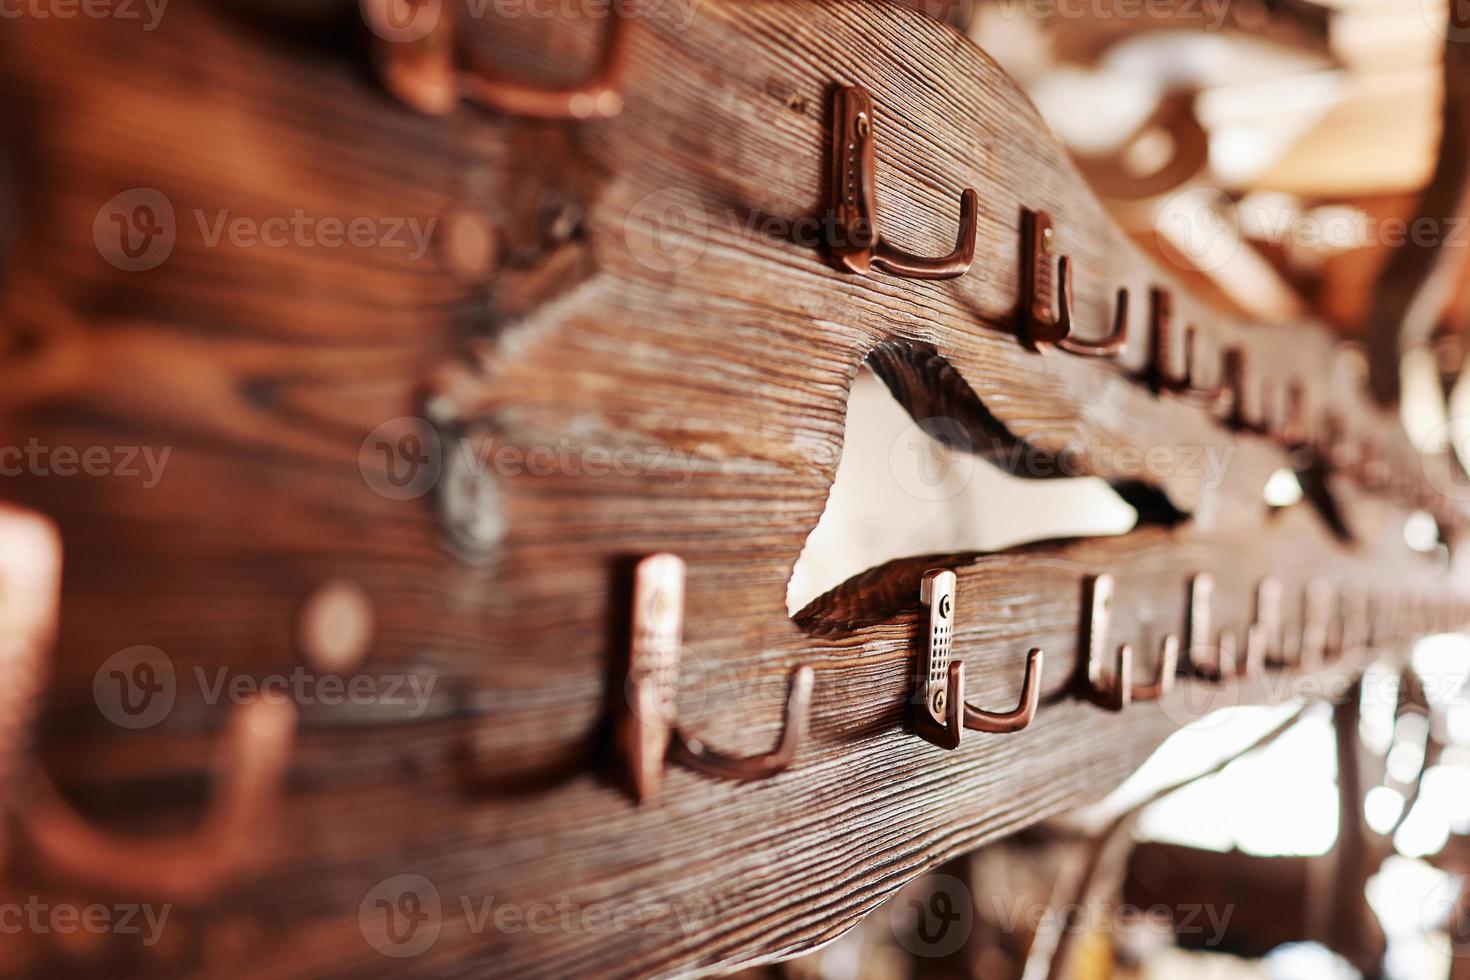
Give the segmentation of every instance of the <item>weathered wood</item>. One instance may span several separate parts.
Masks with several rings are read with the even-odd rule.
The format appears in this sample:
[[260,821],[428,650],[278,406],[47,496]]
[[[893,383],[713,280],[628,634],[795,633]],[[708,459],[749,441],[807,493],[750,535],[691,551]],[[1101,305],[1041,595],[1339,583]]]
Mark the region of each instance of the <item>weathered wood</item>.
[[[971,43],[912,10],[855,2],[702,4],[687,26],[646,18],[633,25],[622,116],[585,125],[514,120],[463,108],[448,119],[417,117],[375,88],[352,31],[292,43],[206,5],[179,6],[151,35],[106,22],[17,21],[1,40],[17,214],[3,303],[10,340],[0,371],[5,444],[170,446],[160,482],[25,476],[6,482],[7,496],[55,518],[68,544],[62,627],[41,746],[44,762],[100,820],[158,830],[186,818],[199,770],[227,708],[202,702],[192,672],[222,667],[257,676],[292,667],[292,614],[312,586],[339,578],[359,583],[373,600],[378,632],[363,674],[437,681],[423,717],[386,704],[349,711],[306,705],[286,813],[262,842],[258,873],[211,908],[176,913],[187,940],[148,953],[147,970],[238,969],[244,947],[251,972],[358,976],[400,968],[364,940],[358,905],[386,877],[423,874],[443,899],[442,933],[412,969],[441,975],[596,976],[694,972],[783,957],[835,936],[926,867],[1107,792],[1179,724],[1224,701],[1281,694],[1262,681],[1198,704],[1199,686],[1113,716],[1073,696],[1084,577],[1108,570],[1119,580],[1114,635],[1152,652],[1162,630],[1182,628],[1186,575],[1208,569],[1222,579],[1216,624],[1243,629],[1256,577],[1274,573],[1296,597],[1309,577],[1449,595],[1438,560],[1406,551],[1400,532],[1407,505],[1431,505],[1452,525],[1461,509],[1436,492],[1393,418],[1366,408],[1324,329],[1266,330],[1219,315],[1175,288],[1176,317],[1200,323],[1204,350],[1246,346],[1254,378],[1300,379],[1313,420],[1331,410],[1354,436],[1373,436],[1397,494],[1371,497],[1337,475],[1327,485],[1350,509],[1351,540],[1337,538],[1306,504],[1267,519],[1260,488],[1290,457],[1276,441],[1231,433],[1207,409],[1155,397],[1145,384],[1147,288],[1172,284],[1109,223],[1026,100]],[[1125,481],[1119,454],[1214,449],[1231,455],[1218,485],[1174,458],[1139,478],[1192,520],[1108,540],[1043,543],[1000,555],[923,556],[874,569],[789,618],[784,587],[832,482],[852,378],[874,352],[910,410],[950,413],[974,432],[1048,456],[1086,447],[1085,469]],[[811,734],[791,771],[762,784],[734,785],[671,769],[660,804],[635,809],[619,786],[607,726],[620,706],[626,560],[665,549],[689,561],[681,720],[719,749],[757,752],[773,740],[790,669],[818,669]],[[822,212],[828,94],[841,82],[862,82],[877,99],[878,183],[884,229],[915,252],[946,252],[962,188],[980,191],[982,224],[971,274],[940,284],[838,274],[800,222]],[[1014,700],[1027,646],[1050,656],[1039,720],[1016,736],[972,736],[946,754],[905,730],[921,571],[941,564],[960,574],[957,641],[977,704]],[[264,219],[303,208],[313,216],[428,218],[466,211],[497,227],[499,267],[470,282],[442,240],[420,261],[397,249],[208,246],[192,211]],[[1046,208],[1075,267],[1082,332],[1101,335],[1115,288],[1132,290],[1134,343],[1118,364],[1026,351],[1013,336],[1021,208]],[[138,643],[166,650],[180,678],[179,705],[157,730],[125,734],[98,716],[92,678],[108,655]],[[128,274],[99,256],[92,225],[104,201],[139,185],[163,191],[179,216],[174,252],[156,271]],[[433,418],[446,473],[429,496],[395,501],[370,490],[358,465],[370,432],[403,415]],[[553,48],[585,65],[602,25],[476,24],[476,42],[509,71],[537,72]],[[471,929],[458,898],[508,905],[635,910],[640,928]],[[496,449],[561,451],[547,473],[497,462]],[[14,885],[50,894],[61,885],[22,859]],[[592,473],[593,451],[624,454],[631,467]],[[111,943],[67,956],[123,956]]]

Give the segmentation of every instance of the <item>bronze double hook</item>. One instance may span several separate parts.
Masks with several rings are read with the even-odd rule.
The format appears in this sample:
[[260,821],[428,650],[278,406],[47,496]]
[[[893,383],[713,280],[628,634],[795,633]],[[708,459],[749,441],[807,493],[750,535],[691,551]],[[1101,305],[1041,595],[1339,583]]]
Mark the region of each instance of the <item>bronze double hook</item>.
[[461,99],[473,101],[489,109],[511,115],[547,119],[594,119],[615,117],[624,107],[620,89],[627,44],[626,17],[611,11],[600,67],[589,78],[567,87],[542,87],[501,78],[461,39],[455,4],[449,0],[373,0],[362,5],[375,40],[374,55],[386,87],[401,101],[425,114],[444,115],[452,112]]
[[[1247,628],[1244,655],[1240,655],[1236,630],[1222,630],[1217,638],[1213,633],[1212,621],[1213,617],[1214,577],[1208,573],[1198,573],[1190,581],[1187,624],[1188,630],[1188,666],[1193,675],[1215,682],[1252,679],[1259,674],[1265,663],[1267,640],[1266,632],[1258,621]],[[1204,657],[1212,648],[1215,652],[1209,660]]]
[[1112,575],[1104,573],[1092,577],[1088,583],[1088,599],[1085,611],[1084,640],[1083,646],[1086,657],[1081,677],[1085,696],[1093,702],[1113,711],[1122,711],[1132,702],[1154,701],[1167,696],[1173,688],[1179,665],[1179,640],[1176,634],[1167,634],[1161,643],[1155,674],[1150,682],[1140,685],[1133,682],[1133,649],[1131,645],[1120,645],[1111,670],[1105,665],[1115,583]]
[[870,93],[860,85],[839,88],[835,94],[831,147],[830,208],[833,221],[831,249],[834,260],[847,271],[865,275],[874,269],[897,277],[926,280],[942,280],[963,276],[972,264],[978,225],[978,194],[971,188],[961,194],[959,227],[953,251],[940,257],[921,257],[894,246],[880,233],[875,185],[874,104]]
[[785,726],[774,750],[760,755],[739,758],[710,750],[678,728],[676,707],[682,637],[686,564],[679,556],[662,552],[640,560],[634,572],[632,620],[627,681],[628,710],[621,721],[618,737],[635,798],[641,802],[658,796],[667,759],[710,776],[737,781],[751,781],[774,776],[789,766],[807,731],[814,674],[811,667],[803,666],[792,672],[785,710]]
[[919,679],[913,711],[914,727],[921,737],[945,749],[957,749],[964,729],[1001,734],[1019,731],[1029,726],[1035,716],[1039,702],[1044,658],[1042,650],[1034,648],[1028,652],[1021,694],[1017,707],[1007,712],[990,712],[965,703],[964,662],[951,659],[958,576],[951,570],[930,570],[923,575],[919,599],[926,610],[926,639],[919,661]]
[[1151,290],[1150,339],[1150,358],[1146,376],[1155,393],[1173,395],[1204,404],[1214,404],[1224,390],[1224,382],[1219,379],[1211,386],[1203,386],[1197,367],[1197,350],[1198,330],[1192,322],[1183,329],[1182,369],[1174,371],[1174,330],[1172,316],[1172,296],[1168,291],[1156,288]]
[[1019,327],[1021,340],[1033,351],[1053,346],[1078,356],[1107,357],[1120,355],[1127,345],[1129,294],[1125,287],[1117,291],[1114,320],[1109,334],[1098,340],[1087,340],[1075,335],[1073,317],[1072,265],[1069,256],[1053,257],[1056,250],[1051,219],[1045,211],[1027,211],[1022,214],[1022,249]]
[[46,677],[46,653],[55,640],[59,610],[62,548],[57,528],[39,514],[0,507],[0,634],[5,642],[0,658],[7,695],[0,702],[0,775],[7,779],[5,806],[42,866],[72,879],[132,895],[149,895],[182,902],[201,902],[232,882],[260,853],[262,831],[277,810],[279,792],[293,748],[298,712],[289,702],[257,698],[235,710],[216,760],[216,795],[195,831],[170,841],[127,837],[99,829],[76,813],[38,770],[21,779],[21,754]]

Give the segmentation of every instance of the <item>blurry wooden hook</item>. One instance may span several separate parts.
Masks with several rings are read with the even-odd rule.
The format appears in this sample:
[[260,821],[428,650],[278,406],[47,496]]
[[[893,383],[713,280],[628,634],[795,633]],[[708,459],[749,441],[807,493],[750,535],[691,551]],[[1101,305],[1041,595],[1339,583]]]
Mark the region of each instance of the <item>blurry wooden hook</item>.
[[1290,449],[1302,448],[1310,443],[1310,434],[1307,427],[1306,396],[1305,388],[1300,380],[1294,379],[1288,385],[1286,391],[1286,407],[1280,433],[1283,443]]
[[699,740],[688,736],[677,724],[675,701],[678,688],[686,567],[677,555],[662,553],[643,558],[635,568],[627,692],[630,709],[620,723],[619,738],[634,795],[640,802],[657,797],[667,761],[671,760],[707,775],[738,781],[758,780],[776,775],[790,765],[807,732],[814,679],[812,668],[803,666],[792,673],[786,702],[784,728],[775,748],[766,753],[741,758],[710,750]]
[[1180,656],[1180,642],[1177,635],[1172,633],[1165,636],[1160,647],[1159,658],[1154,677],[1150,683],[1143,685],[1134,685],[1131,690],[1131,699],[1136,702],[1141,702],[1157,700],[1167,696],[1172,690],[1177,676]]
[[1004,712],[991,712],[968,705],[964,699],[964,663],[951,659],[957,585],[957,576],[950,570],[929,570],[921,580],[920,601],[926,609],[926,638],[919,662],[919,689],[913,714],[915,729],[925,739],[943,748],[952,749],[958,746],[963,728],[1002,735],[1027,728],[1034,718],[1039,704],[1044,657],[1042,650],[1033,648],[1028,653],[1020,698],[1016,709]]
[[1225,405],[1224,414],[1227,423],[1236,430],[1258,435],[1270,435],[1273,431],[1273,408],[1267,385],[1261,388],[1261,402],[1259,414],[1252,414],[1248,402],[1248,378],[1247,359],[1244,349],[1238,346],[1229,348],[1223,354],[1222,370],[1223,400]]
[[1258,626],[1252,625],[1246,629],[1246,650],[1243,658],[1239,656],[1237,636],[1235,630],[1223,630],[1219,636],[1214,661],[1196,660],[1192,665],[1193,672],[1202,678],[1216,683],[1237,680],[1249,680],[1258,675],[1265,662],[1266,644],[1264,634]]
[[1153,679],[1148,684],[1138,685],[1133,682],[1134,651],[1131,645],[1122,645],[1117,649],[1116,662],[1112,670],[1107,670],[1104,664],[1110,626],[1114,580],[1112,575],[1104,573],[1093,577],[1089,583],[1085,627],[1086,662],[1084,675],[1085,693],[1088,699],[1110,710],[1121,711],[1131,703],[1157,700],[1168,695],[1174,684],[1179,662],[1179,641],[1175,634],[1167,634],[1161,644],[1158,661]]
[[[1247,629],[1244,658],[1239,657],[1235,630],[1222,630],[1217,639],[1212,632],[1214,577],[1208,573],[1198,573],[1191,579],[1187,621],[1188,660],[1191,673],[1210,681],[1245,680],[1255,677],[1265,664],[1267,637],[1260,623],[1254,623]],[[1211,649],[1215,651],[1212,659],[1206,660],[1202,654]]]
[[873,269],[898,277],[925,280],[944,280],[964,275],[972,264],[978,226],[978,194],[972,189],[964,189],[960,199],[959,227],[953,251],[940,257],[917,256],[893,245],[880,233],[875,179],[874,106],[871,94],[860,85],[840,87],[835,94],[831,148],[831,211],[835,224],[832,234],[832,254],[837,263],[849,272],[866,275]]
[[1196,402],[1211,403],[1217,401],[1225,383],[1219,380],[1212,386],[1202,388],[1197,365],[1198,331],[1192,322],[1184,328],[1182,349],[1183,367],[1178,373],[1173,370],[1173,351],[1172,296],[1167,290],[1155,288],[1151,291],[1150,338],[1150,357],[1147,378],[1155,393],[1173,395]]
[[361,5],[375,39],[375,54],[385,86],[404,103],[426,114],[448,115],[463,98],[504,114],[543,119],[603,119],[618,115],[622,111],[621,76],[626,58],[627,38],[626,17],[611,11],[599,69],[583,81],[565,87],[547,87],[512,81],[498,76],[483,58],[462,42],[453,0],[369,0]]
[[216,793],[197,830],[173,840],[151,840],[100,830],[76,813],[47,780],[41,778],[37,800],[24,815],[24,831],[45,866],[73,879],[128,894],[154,894],[182,902],[199,902],[217,893],[249,865],[259,848],[261,829],[278,807],[279,789],[289,765],[297,722],[296,708],[287,701],[259,697],[235,709],[215,763]]
[[1258,628],[1264,648],[1264,663],[1275,668],[1288,666],[1285,649],[1285,636],[1282,606],[1283,602],[1283,590],[1280,580],[1272,576],[1266,576],[1257,583],[1254,627]]
[[1105,357],[1117,356],[1125,350],[1128,328],[1129,293],[1127,289],[1118,289],[1114,319],[1110,335],[1100,340],[1085,340],[1074,335],[1072,273],[1070,257],[1062,256],[1053,261],[1055,251],[1054,234],[1049,215],[1044,211],[1027,211],[1022,216],[1022,257],[1019,323],[1022,342],[1035,351],[1052,345],[1078,356]]
[[[27,800],[23,806],[9,808],[42,867],[78,881],[132,895],[147,895],[187,903],[205,901],[235,879],[259,853],[262,826],[273,816],[294,743],[298,712],[290,702],[256,698],[234,711],[216,761],[216,794],[198,829],[182,837],[166,840],[131,837],[101,830],[75,812],[39,771],[17,795]],[[8,645],[6,672],[16,671],[23,687],[38,691],[45,673],[44,659],[56,633],[61,581],[61,540],[53,524],[38,515],[12,508],[0,508],[0,619]],[[0,719],[5,735],[4,752],[13,753],[30,719],[25,716]],[[13,755],[3,767],[16,777]],[[30,712],[29,703],[14,710]]]
[[1303,591],[1303,620],[1296,665],[1303,671],[1312,671],[1320,668],[1326,659],[1329,646],[1329,626],[1332,616],[1332,607],[1336,597],[1332,584],[1324,579],[1311,579]]

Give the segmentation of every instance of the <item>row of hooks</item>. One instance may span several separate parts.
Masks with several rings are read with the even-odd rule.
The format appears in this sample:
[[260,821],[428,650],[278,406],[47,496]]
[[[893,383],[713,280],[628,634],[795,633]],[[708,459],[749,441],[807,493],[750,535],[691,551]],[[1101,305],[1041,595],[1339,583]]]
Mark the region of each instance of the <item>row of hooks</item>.
[[[593,119],[615,117],[622,109],[621,81],[629,33],[624,16],[612,12],[599,68],[581,83],[559,88],[526,85],[498,77],[461,38],[453,6],[426,0],[386,0],[363,6],[377,43],[376,54],[386,86],[406,104],[433,115],[451,112],[462,98],[508,114],[549,119]],[[1155,391],[1211,407],[1235,430],[1279,439],[1290,450],[1310,446],[1332,465],[1371,490],[1392,492],[1403,497],[1424,497],[1416,481],[1407,473],[1393,473],[1369,440],[1345,441],[1335,417],[1325,418],[1314,443],[1306,426],[1305,389],[1296,379],[1286,384],[1283,411],[1278,413],[1269,383],[1261,388],[1259,410],[1249,404],[1246,353],[1240,345],[1224,348],[1215,383],[1205,387],[1197,371],[1197,329],[1190,323],[1184,329],[1182,370],[1174,371],[1170,296],[1166,290],[1152,290],[1152,351],[1145,377]],[[953,251],[938,257],[919,256],[895,246],[879,231],[875,185],[874,104],[870,92],[853,84],[836,90],[832,134],[832,214],[837,226],[832,255],[843,268],[862,275],[874,270],[903,278],[934,280],[964,276],[973,262],[979,215],[977,191],[968,188],[961,194],[959,227]],[[1125,351],[1128,337],[1129,290],[1118,289],[1112,326],[1102,339],[1084,339],[1075,328],[1071,259],[1055,253],[1055,234],[1047,211],[1023,212],[1018,336],[1030,350],[1060,349],[1082,357],[1116,357]]]
[[[1122,644],[1110,658],[1109,636],[1115,590],[1114,576],[1102,573],[1087,580],[1078,694],[1111,712],[1168,696],[1180,676],[1215,684],[1253,680],[1268,668],[1314,671],[1346,652],[1409,636],[1458,628],[1470,619],[1470,602],[1396,597],[1377,600],[1365,593],[1340,593],[1325,579],[1309,580],[1303,591],[1299,633],[1290,646],[1285,635],[1281,581],[1269,575],[1257,584],[1253,619],[1240,638],[1236,630],[1213,628],[1215,578],[1200,572],[1189,579],[1184,641],[1176,632],[1164,636],[1153,676],[1145,683],[1134,682],[1134,647]],[[680,728],[676,712],[686,569],[683,559],[669,553],[644,558],[635,569],[627,688],[629,709],[620,726],[619,740],[634,796],[641,802],[658,796],[667,763],[674,762],[707,775],[741,781],[768,778],[788,768],[808,730],[814,674],[806,665],[791,672],[782,733],[770,752],[739,758],[712,751]],[[1026,729],[1038,715],[1045,655],[1038,647],[1027,652],[1019,702],[1009,710],[991,711],[966,702],[964,663],[952,657],[957,607],[957,574],[937,568],[922,575],[919,596],[925,619],[910,720],[916,735],[944,749],[957,749],[965,729],[1001,735]]]
[[[1171,294],[1165,289],[1151,291],[1150,354],[1144,377],[1157,394],[1174,396],[1211,409],[1232,429],[1276,440],[1286,451],[1310,450],[1321,462],[1371,491],[1388,491],[1405,498],[1432,503],[1413,476],[1404,472],[1394,473],[1370,438],[1349,439],[1339,415],[1326,410],[1313,426],[1308,412],[1305,385],[1297,377],[1281,382],[1264,377],[1256,390],[1258,405],[1252,406],[1249,363],[1245,349],[1237,344],[1220,350],[1219,368],[1213,383],[1205,384],[1199,371],[1198,331],[1194,323],[1185,324],[1177,353]],[[1175,369],[1176,357],[1182,365]]]
[[[967,188],[961,193],[959,224],[955,245],[950,253],[938,257],[921,256],[899,248],[884,237],[878,224],[875,179],[874,103],[871,94],[861,85],[848,85],[835,91],[831,148],[830,210],[835,224],[831,254],[842,268],[863,275],[875,270],[903,278],[937,280],[957,278],[967,273],[972,263],[978,229],[978,192]],[[1027,211],[1023,216],[1019,335],[1028,348],[1038,351],[1053,347],[1081,356],[1104,357],[1120,355],[1127,341],[1129,296],[1126,288],[1118,291],[1114,319],[1108,334],[1101,340],[1084,340],[1074,328],[1071,258],[1055,254],[1054,233],[1049,215],[1043,211]]]
[[[1184,326],[1181,349],[1176,353],[1171,294],[1155,287],[1150,293],[1150,356],[1142,376],[1156,394],[1173,396],[1209,409],[1233,430],[1276,439],[1288,450],[1310,448],[1335,469],[1372,491],[1389,491],[1422,504],[1433,499],[1409,472],[1394,473],[1370,439],[1347,440],[1339,417],[1328,411],[1314,430],[1308,424],[1305,386],[1296,377],[1280,385],[1266,378],[1258,387],[1259,402],[1253,405],[1247,352],[1241,344],[1220,348],[1217,375],[1207,384],[1199,368],[1199,332],[1193,322]],[[835,92],[831,152],[831,210],[835,223],[832,252],[837,263],[848,271],[866,275],[875,270],[899,277],[930,280],[964,276],[972,264],[978,228],[978,193],[968,188],[961,194],[959,228],[953,251],[933,258],[909,253],[887,240],[879,227],[875,186],[874,105],[871,94],[860,85],[842,86]],[[1028,349],[1040,352],[1053,348],[1083,357],[1116,357],[1127,350],[1130,290],[1121,288],[1116,292],[1112,324],[1100,339],[1085,339],[1075,327],[1071,258],[1057,254],[1052,218],[1046,211],[1028,210],[1022,213],[1020,287],[1017,326],[1019,339]]]

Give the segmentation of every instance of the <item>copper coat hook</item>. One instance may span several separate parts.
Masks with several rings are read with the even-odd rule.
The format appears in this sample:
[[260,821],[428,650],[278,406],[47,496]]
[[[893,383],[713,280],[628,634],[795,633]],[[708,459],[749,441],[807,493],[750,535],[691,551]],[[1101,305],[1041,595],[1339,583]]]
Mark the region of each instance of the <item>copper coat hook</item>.
[[289,764],[297,720],[295,708],[289,702],[257,698],[234,711],[215,763],[215,797],[195,831],[169,841],[141,839],[100,830],[77,814],[43,778],[37,803],[25,814],[25,831],[37,853],[48,867],[76,880],[130,894],[153,893],[186,902],[198,902],[218,892],[251,862],[259,848],[261,828],[278,806],[278,791]]
[[1179,644],[1177,635],[1167,634],[1161,644],[1154,678],[1148,684],[1136,685],[1132,681],[1134,653],[1131,645],[1120,645],[1113,670],[1108,670],[1104,664],[1111,621],[1111,609],[1114,586],[1113,576],[1105,573],[1093,577],[1089,582],[1085,629],[1085,693],[1089,700],[1113,711],[1121,711],[1131,703],[1158,700],[1168,695],[1173,687],[1178,670]]
[[847,271],[866,275],[873,269],[898,277],[928,280],[950,279],[965,275],[972,262],[978,226],[978,194],[971,188],[961,194],[959,227],[953,252],[941,257],[923,257],[899,249],[884,238],[878,225],[875,183],[874,106],[870,93],[860,85],[839,88],[835,95],[831,149],[831,206],[834,222],[831,238],[833,259]]
[[[362,5],[375,38],[375,53],[386,87],[404,103],[422,112],[435,115],[449,114],[463,98],[509,115],[547,119],[602,119],[618,115],[624,105],[620,89],[627,44],[626,18],[612,11],[599,69],[580,83],[563,87],[543,87],[501,78],[474,52],[463,44],[453,3],[442,0],[377,0]],[[414,29],[418,17],[434,19],[423,32]]]
[[772,752],[748,757],[729,756],[706,748],[701,741],[687,736],[677,725],[676,701],[681,647],[686,565],[677,555],[664,553],[642,558],[635,570],[627,695],[630,709],[622,721],[619,737],[635,796],[640,802],[658,796],[667,759],[708,775],[742,782],[770,777],[789,767],[807,731],[814,672],[806,665],[792,672],[782,735]]
[[1155,393],[1175,395],[1193,401],[1212,403],[1218,399],[1223,388],[1222,380],[1209,387],[1202,387],[1198,374],[1197,361],[1198,332],[1194,324],[1190,323],[1183,329],[1182,368],[1177,372],[1173,369],[1174,329],[1172,319],[1172,299],[1169,291],[1155,288],[1151,292],[1150,335],[1150,356],[1147,378]]
[[1129,298],[1127,289],[1118,289],[1112,333],[1098,341],[1084,340],[1073,335],[1073,298],[1071,261],[1066,255],[1054,260],[1054,234],[1049,216],[1045,211],[1023,211],[1022,234],[1021,299],[1019,312],[1021,340],[1031,349],[1038,350],[1046,346],[1054,346],[1079,356],[1107,357],[1121,354],[1126,346]]
[[[194,831],[173,840],[141,839],[99,829],[74,811],[39,772],[17,795],[28,801],[21,808],[7,802],[33,852],[45,867],[76,880],[133,895],[152,895],[183,902],[199,902],[219,892],[256,859],[261,847],[261,830],[277,809],[280,786],[289,765],[298,715],[290,702],[258,698],[235,710],[215,764],[217,790],[209,809]],[[6,583],[0,598],[0,619],[16,657],[29,663],[6,663],[7,671],[17,670],[23,686],[39,690],[46,650],[55,637],[61,581],[61,542],[54,526],[38,515],[10,508],[0,509],[0,575]],[[4,718],[6,751],[13,751],[28,718]]]
[[1283,591],[1280,581],[1273,576],[1266,576],[1257,584],[1256,597],[1255,620],[1252,626],[1258,630],[1264,649],[1264,663],[1277,668],[1287,666],[1285,647],[1285,635],[1282,608]]
[[[1214,577],[1207,573],[1198,573],[1191,579],[1187,621],[1188,641],[1188,660],[1191,673],[1210,681],[1247,680],[1258,675],[1264,666],[1267,644],[1266,632],[1260,623],[1254,623],[1247,629],[1244,657],[1239,656],[1235,630],[1222,630],[1217,639],[1212,632]],[[1207,660],[1204,654],[1213,648],[1213,658]]]
[[1280,433],[1283,442],[1290,450],[1306,446],[1311,439],[1307,428],[1306,395],[1305,388],[1301,381],[1293,379],[1287,386],[1286,395],[1286,407]]
[[1302,605],[1302,623],[1295,666],[1304,671],[1312,671],[1321,667],[1327,657],[1332,609],[1335,599],[1334,588],[1328,581],[1321,579],[1311,579],[1303,590]]
[[1039,703],[1044,656],[1042,650],[1033,648],[1028,653],[1021,694],[1017,708],[1007,712],[989,712],[966,704],[964,698],[964,663],[951,658],[957,584],[955,572],[947,570],[929,570],[923,577],[920,594],[921,602],[928,611],[925,644],[919,660],[920,682],[914,713],[915,728],[923,738],[945,749],[958,748],[962,729],[1001,734],[1023,730],[1033,721]]
[[1248,404],[1248,392],[1247,363],[1245,351],[1240,347],[1231,347],[1224,352],[1222,370],[1223,397],[1227,424],[1236,430],[1258,435],[1271,435],[1274,430],[1274,406],[1268,393],[1271,389],[1263,385],[1261,391],[1260,414],[1253,415]]

